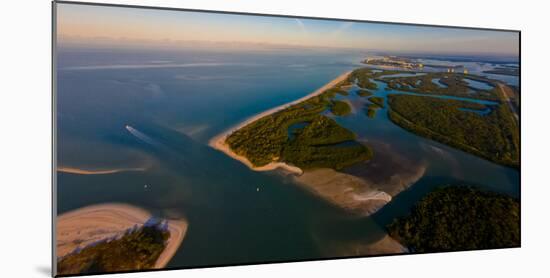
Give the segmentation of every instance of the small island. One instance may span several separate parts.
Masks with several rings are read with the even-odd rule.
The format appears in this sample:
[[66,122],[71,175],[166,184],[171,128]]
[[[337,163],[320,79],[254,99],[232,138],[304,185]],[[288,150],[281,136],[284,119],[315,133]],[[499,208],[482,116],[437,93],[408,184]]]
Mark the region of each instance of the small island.
[[357,95],[359,95],[361,97],[366,97],[371,96],[374,94],[368,90],[362,89],[360,90],[358,90]]
[[186,219],[162,219],[153,217],[145,210],[125,204],[101,204],[82,208],[65,213],[57,217],[56,241],[57,271],[59,275],[87,274],[122,271],[154,269],[164,268],[173,256],[180,246],[186,233],[188,225]]
[[384,99],[383,97],[373,96],[371,97],[369,97],[368,100],[372,103],[381,108],[385,108]]
[[376,117],[377,112],[381,107],[379,105],[372,103],[368,103],[366,107],[366,113],[369,118],[371,118],[371,119]]
[[345,116],[351,113],[352,111],[351,106],[346,102],[345,101],[333,100],[330,108],[332,113],[337,116]]

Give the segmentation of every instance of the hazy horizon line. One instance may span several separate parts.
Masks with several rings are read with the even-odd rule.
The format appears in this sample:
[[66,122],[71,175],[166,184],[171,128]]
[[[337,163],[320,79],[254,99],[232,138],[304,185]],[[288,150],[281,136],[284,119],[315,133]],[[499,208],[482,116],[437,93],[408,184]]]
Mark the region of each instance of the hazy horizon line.
[[[390,55],[394,54],[407,55],[453,55],[460,56],[464,55],[471,56],[476,56],[510,58],[515,58],[519,59],[519,53],[502,53],[474,51],[469,51],[460,52],[456,51],[436,50],[415,51],[405,50],[402,51],[372,48],[358,47],[312,45],[285,43],[238,41],[223,41],[201,40],[176,40],[166,39],[161,41],[157,40],[120,38],[116,39],[105,37],[92,37],[72,36],[70,37],[58,37],[57,44],[57,48],[66,48],[115,49],[127,49],[170,50],[184,50],[180,48],[185,46],[185,48],[201,46],[210,47],[217,47],[217,50],[269,50],[301,49],[348,50],[383,55]],[[241,49],[241,47],[250,47],[247,49]]]

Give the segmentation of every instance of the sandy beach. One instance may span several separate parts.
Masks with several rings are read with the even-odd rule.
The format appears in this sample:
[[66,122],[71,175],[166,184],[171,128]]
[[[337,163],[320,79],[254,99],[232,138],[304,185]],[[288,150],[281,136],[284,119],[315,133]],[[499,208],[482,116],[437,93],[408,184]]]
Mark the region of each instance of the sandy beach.
[[[58,216],[56,220],[56,257],[58,258],[68,254],[77,248],[82,248],[90,244],[107,238],[111,238],[119,236],[130,228],[143,225],[152,215],[148,212],[140,208],[124,204],[110,203],[89,206],[71,211]],[[164,250],[156,261],[154,268],[164,268],[178,249],[185,236],[188,226],[187,221],[181,219],[179,220],[167,220],[170,237]]]
[[164,250],[160,255],[155,264],[154,268],[164,268],[175,254],[182,242],[186,234],[188,227],[187,221],[183,220],[168,220],[168,229],[170,232],[170,237],[167,241],[167,244]]
[[298,167],[281,162],[273,162],[260,167],[255,167],[246,157],[235,154],[225,142],[228,136],[237,130],[261,118],[272,114],[304,101],[308,99],[321,94],[334,86],[340,82],[344,81],[352,71],[349,71],[342,74],[336,78],[310,94],[294,101],[287,103],[265,111],[251,117],[233,127],[214,137],[209,142],[209,146],[222,152],[234,159],[240,161],[254,171],[271,171],[279,168],[297,174],[301,174],[304,172]]

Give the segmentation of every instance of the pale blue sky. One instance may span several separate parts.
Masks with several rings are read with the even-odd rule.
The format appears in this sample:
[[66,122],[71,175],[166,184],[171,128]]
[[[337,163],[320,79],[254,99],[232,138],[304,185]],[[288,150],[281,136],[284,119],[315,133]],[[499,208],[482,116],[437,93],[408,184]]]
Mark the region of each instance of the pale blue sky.
[[472,53],[502,55],[518,55],[519,35],[515,32],[492,31],[389,24],[273,17],[163,10],[65,4],[58,4],[58,34],[60,43],[67,41],[116,43],[121,42],[138,44],[145,42],[160,45],[188,41],[203,41],[276,44],[324,47],[343,47],[376,50],[411,52],[452,53]]

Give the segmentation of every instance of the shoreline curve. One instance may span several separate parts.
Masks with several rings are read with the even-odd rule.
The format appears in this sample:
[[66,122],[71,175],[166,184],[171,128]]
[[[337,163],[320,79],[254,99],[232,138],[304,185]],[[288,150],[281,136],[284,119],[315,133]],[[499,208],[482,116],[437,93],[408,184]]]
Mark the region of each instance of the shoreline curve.
[[294,101],[272,108],[250,117],[234,126],[217,135],[210,139],[208,145],[213,148],[222,152],[234,159],[239,161],[244,164],[252,170],[257,171],[271,171],[279,168],[299,175],[303,174],[303,170],[301,168],[282,162],[272,162],[259,167],[255,166],[244,156],[239,155],[233,151],[225,141],[232,133],[240,129],[257,120],[285,109],[289,107],[321,94],[348,78],[352,71],[347,71],[311,93]]

